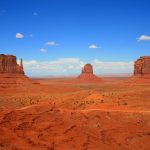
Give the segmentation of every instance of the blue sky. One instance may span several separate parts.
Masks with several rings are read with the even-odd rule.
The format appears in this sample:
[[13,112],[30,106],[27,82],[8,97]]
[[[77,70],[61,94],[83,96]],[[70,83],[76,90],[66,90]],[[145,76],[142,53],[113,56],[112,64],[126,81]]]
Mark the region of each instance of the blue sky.
[[94,65],[96,73],[128,73],[133,71],[133,61],[139,57],[145,55],[150,55],[150,0],[12,0],[0,0],[0,53],[16,55],[18,59],[23,58],[27,75],[43,75],[78,74],[82,66],[86,63],[91,63]]

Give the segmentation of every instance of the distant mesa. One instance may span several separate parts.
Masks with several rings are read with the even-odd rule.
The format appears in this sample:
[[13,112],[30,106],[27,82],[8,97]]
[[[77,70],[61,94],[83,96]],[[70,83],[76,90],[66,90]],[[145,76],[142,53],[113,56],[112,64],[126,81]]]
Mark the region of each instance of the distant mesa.
[[100,78],[95,75],[94,76],[93,70],[93,66],[91,64],[87,64],[82,68],[82,72],[81,75],[78,76],[78,79],[88,81],[95,81],[102,80]]
[[0,87],[3,88],[12,87],[16,87],[24,85],[32,84],[32,80],[31,80],[25,75],[23,67],[23,62],[21,58],[20,64],[21,65],[17,64],[17,60],[16,56],[12,55],[8,55],[0,54]]
[[140,57],[136,62],[135,60],[134,67],[134,76],[141,77],[150,77],[150,56],[144,56]]

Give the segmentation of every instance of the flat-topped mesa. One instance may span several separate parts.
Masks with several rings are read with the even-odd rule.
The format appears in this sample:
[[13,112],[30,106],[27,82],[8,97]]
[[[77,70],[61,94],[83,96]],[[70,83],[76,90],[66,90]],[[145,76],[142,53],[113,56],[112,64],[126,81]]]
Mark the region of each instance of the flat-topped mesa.
[[81,75],[78,76],[78,80],[79,79],[87,81],[91,81],[100,80],[100,78],[99,78],[95,75],[93,73],[93,66],[91,64],[87,64],[83,67]]
[[140,57],[136,62],[135,60],[134,67],[134,76],[139,76],[143,77],[150,76],[150,56],[144,56]]
[[16,56],[12,55],[8,55],[0,54],[0,73],[9,73],[20,74],[24,74],[23,66],[22,62],[22,58],[20,63],[20,64],[21,65],[17,64]]

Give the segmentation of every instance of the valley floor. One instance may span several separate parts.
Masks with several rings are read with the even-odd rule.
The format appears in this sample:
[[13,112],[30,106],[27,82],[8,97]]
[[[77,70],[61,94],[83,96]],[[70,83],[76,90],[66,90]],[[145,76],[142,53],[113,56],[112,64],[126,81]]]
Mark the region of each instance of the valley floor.
[[150,150],[150,84],[148,83],[132,82],[126,77],[105,77],[102,81],[96,82],[83,82],[72,78],[42,79],[34,79],[35,82],[40,82],[40,84],[26,87],[0,88],[0,132],[2,136],[0,136],[0,150],[136,150]]

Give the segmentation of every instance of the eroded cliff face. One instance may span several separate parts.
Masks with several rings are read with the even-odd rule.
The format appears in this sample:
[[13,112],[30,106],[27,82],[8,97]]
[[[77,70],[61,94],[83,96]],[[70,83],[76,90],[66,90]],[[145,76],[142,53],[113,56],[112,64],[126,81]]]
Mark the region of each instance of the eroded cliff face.
[[143,56],[141,57],[134,62],[134,72],[133,77],[132,75],[129,79],[128,77],[128,80],[124,82],[126,83],[133,84],[150,84],[150,56]]
[[10,55],[8,55],[0,54],[0,73],[13,73],[20,74],[24,74],[23,65],[22,64],[22,60],[20,65],[17,64],[16,56]]
[[149,76],[150,74],[150,56],[142,56],[144,57],[140,57],[136,62],[135,60],[134,67],[134,75],[137,76]]
[[21,58],[20,64],[21,65],[17,64],[17,61],[16,56],[12,55],[8,55],[0,54],[0,89],[3,88],[3,89],[10,88],[15,88],[19,87],[20,88],[25,87],[25,88],[30,85],[31,86],[32,82],[33,84],[32,80],[27,77],[24,72],[22,60]]

